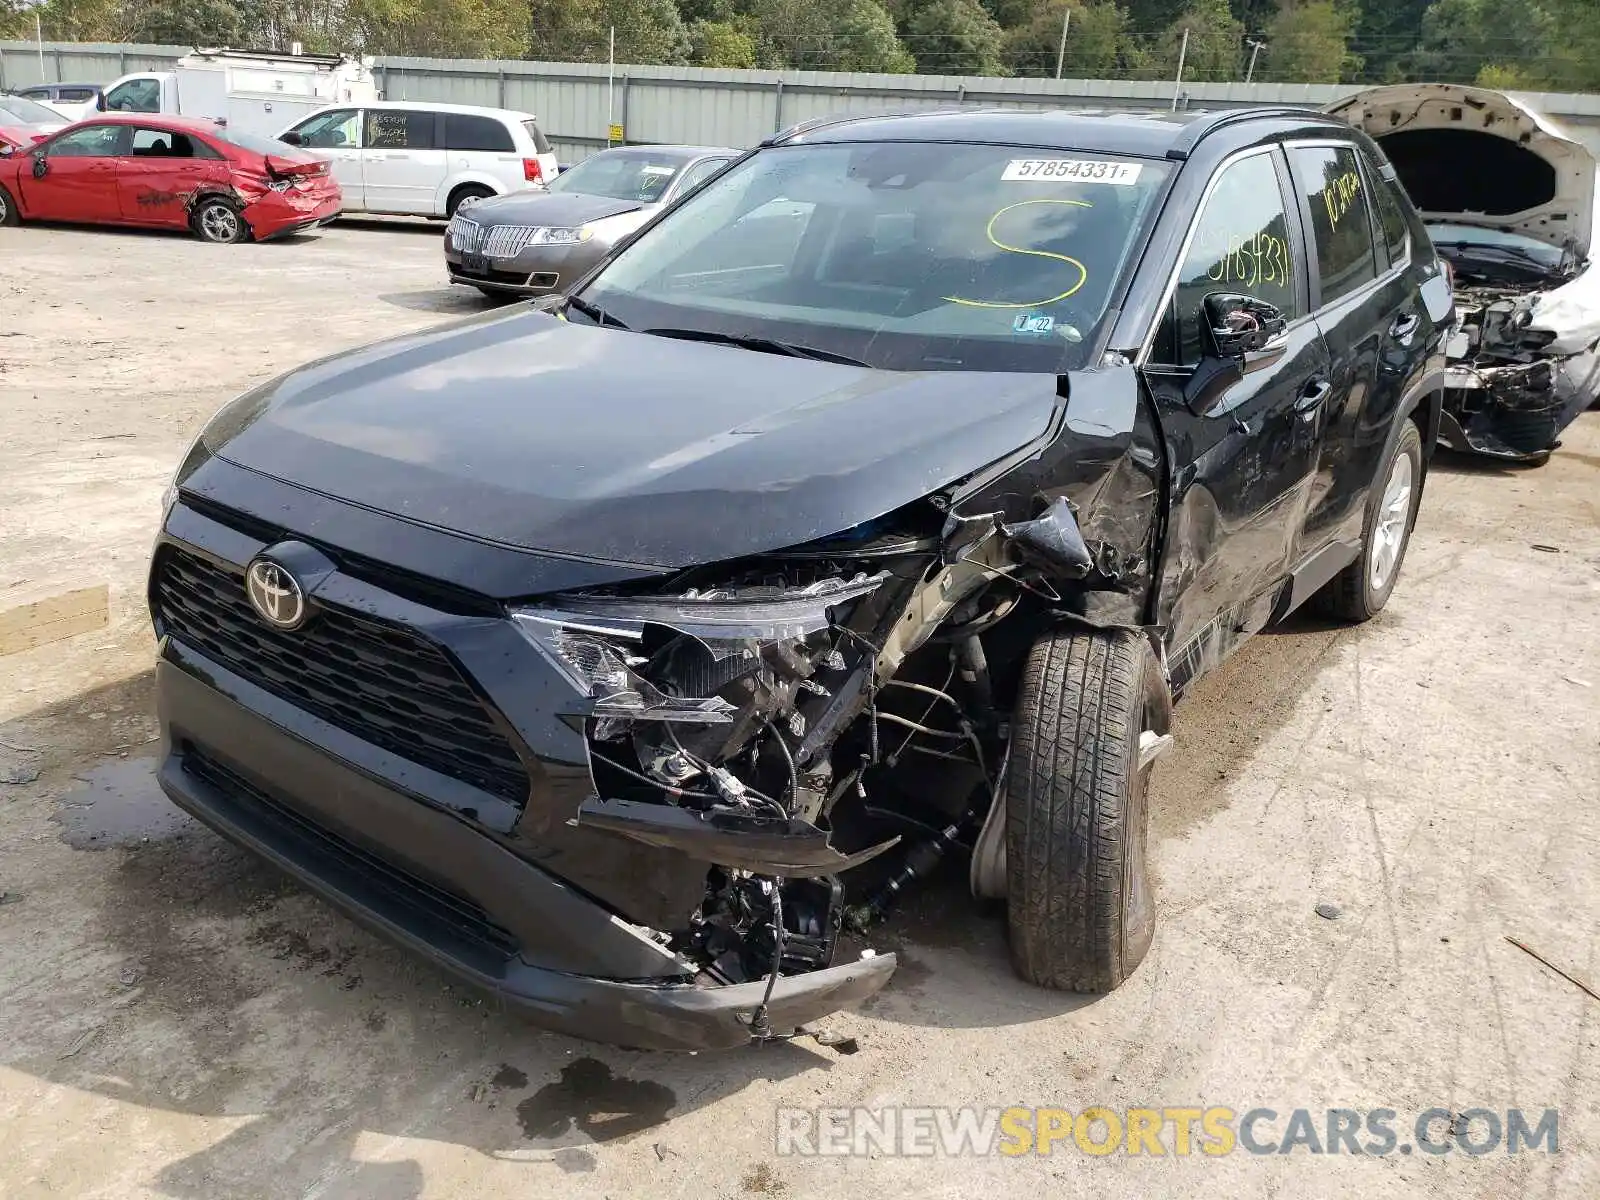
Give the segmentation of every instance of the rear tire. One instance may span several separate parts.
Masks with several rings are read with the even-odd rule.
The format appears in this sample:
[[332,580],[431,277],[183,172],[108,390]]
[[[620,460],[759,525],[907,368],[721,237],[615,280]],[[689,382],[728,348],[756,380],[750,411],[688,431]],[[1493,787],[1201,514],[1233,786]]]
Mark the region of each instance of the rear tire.
[[21,215],[13,198],[5,186],[0,186],[0,226],[15,226],[21,224]]
[[1167,706],[1165,685],[1145,637],[1132,631],[1071,631],[1049,633],[1035,644],[1025,664],[1014,715],[1012,744],[1005,784],[1007,892],[1011,958],[1016,972],[1027,981],[1052,989],[1094,993],[1112,991],[1131,975],[1149,948],[1154,928],[1154,906],[1146,871],[1148,767],[1140,768],[1141,733],[1165,733]]
[[216,244],[234,244],[247,240],[250,235],[250,231],[240,212],[238,205],[222,197],[209,197],[197,204],[192,215],[192,227],[197,237],[204,241]]
[[1307,607],[1320,615],[1352,623],[1366,622],[1383,609],[1397,582],[1420,501],[1423,472],[1421,436],[1414,422],[1407,421],[1391,454],[1376,477],[1368,496],[1361,551],[1357,558],[1312,597]]
[[490,189],[479,185],[465,185],[456,189],[447,200],[446,218],[453,217],[463,205],[474,203],[491,197],[497,194]]

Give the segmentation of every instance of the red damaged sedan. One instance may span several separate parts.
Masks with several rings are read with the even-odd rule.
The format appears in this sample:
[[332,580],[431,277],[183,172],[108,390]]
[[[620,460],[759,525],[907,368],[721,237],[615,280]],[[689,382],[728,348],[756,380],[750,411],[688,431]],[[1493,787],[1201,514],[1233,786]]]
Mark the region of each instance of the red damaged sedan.
[[324,160],[276,140],[226,130],[210,121],[139,114],[107,115],[68,127],[36,145],[22,149],[0,147],[0,225],[36,220],[190,230],[203,240],[220,243],[269,239],[313,228],[333,220],[341,211],[343,197]]

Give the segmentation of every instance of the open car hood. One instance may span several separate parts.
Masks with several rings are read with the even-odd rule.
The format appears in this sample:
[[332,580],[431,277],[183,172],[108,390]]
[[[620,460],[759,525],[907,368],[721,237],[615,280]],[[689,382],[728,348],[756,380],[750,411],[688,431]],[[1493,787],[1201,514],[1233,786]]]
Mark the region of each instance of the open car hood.
[[1588,149],[1548,118],[1506,92],[1447,84],[1403,84],[1365,89],[1324,109],[1374,137],[1394,165],[1404,188],[1426,220],[1483,226],[1518,233],[1570,250],[1577,258],[1588,258],[1595,235],[1596,160]]

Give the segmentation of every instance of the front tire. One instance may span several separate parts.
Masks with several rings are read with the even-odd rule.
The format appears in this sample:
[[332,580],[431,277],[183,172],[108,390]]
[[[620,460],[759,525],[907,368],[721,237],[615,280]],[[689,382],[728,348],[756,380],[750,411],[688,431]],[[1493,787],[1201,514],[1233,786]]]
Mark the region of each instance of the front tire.
[[4,186],[0,186],[0,226],[15,226],[21,224],[21,217],[15,201],[9,192]]
[[239,207],[231,201],[217,197],[203,200],[194,210],[192,224],[195,234],[203,241],[218,244],[234,244],[246,240],[249,236],[249,228],[240,213]]
[[463,207],[476,203],[481,200],[493,197],[496,193],[489,188],[477,185],[464,185],[451,194],[447,201],[446,218],[451,218]]
[[1366,622],[1383,609],[1397,582],[1420,500],[1423,477],[1422,440],[1417,425],[1407,420],[1390,457],[1375,480],[1368,497],[1361,554],[1312,598],[1311,608],[1322,615],[1353,623]]
[[1070,631],[1051,632],[1035,644],[1025,665],[1014,716],[1010,758],[1005,780],[1007,892],[1011,958],[1016,972],[1031,983],[1058,990],[1093,993],[1112,991],[1132,974],[1150,947],[1155,912],[1146,869],[1148,815],[1146,790],[1151,767],[1140,762],[1144,741],[1166,734],[1167,692],[1147,640],[1135,631]]

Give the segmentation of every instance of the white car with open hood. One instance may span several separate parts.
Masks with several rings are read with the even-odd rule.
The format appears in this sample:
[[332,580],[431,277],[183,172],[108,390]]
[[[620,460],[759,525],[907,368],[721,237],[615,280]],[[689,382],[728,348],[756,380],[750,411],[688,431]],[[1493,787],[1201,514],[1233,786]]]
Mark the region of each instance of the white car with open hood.
[[1458,328],[1449,348],[1449,375],[1440,440],[1455,448],[1535,465],[1548,459],[1563,429],[1600,395],[1600,274],[1590,258],[1596,241],[1597,163],[1587,146],[1516,97],[1496,91],[1446,84],[1404,84],[1365,90],[1328,108],[1376,139],[1429,228],[1434,244],[1454,270]]

